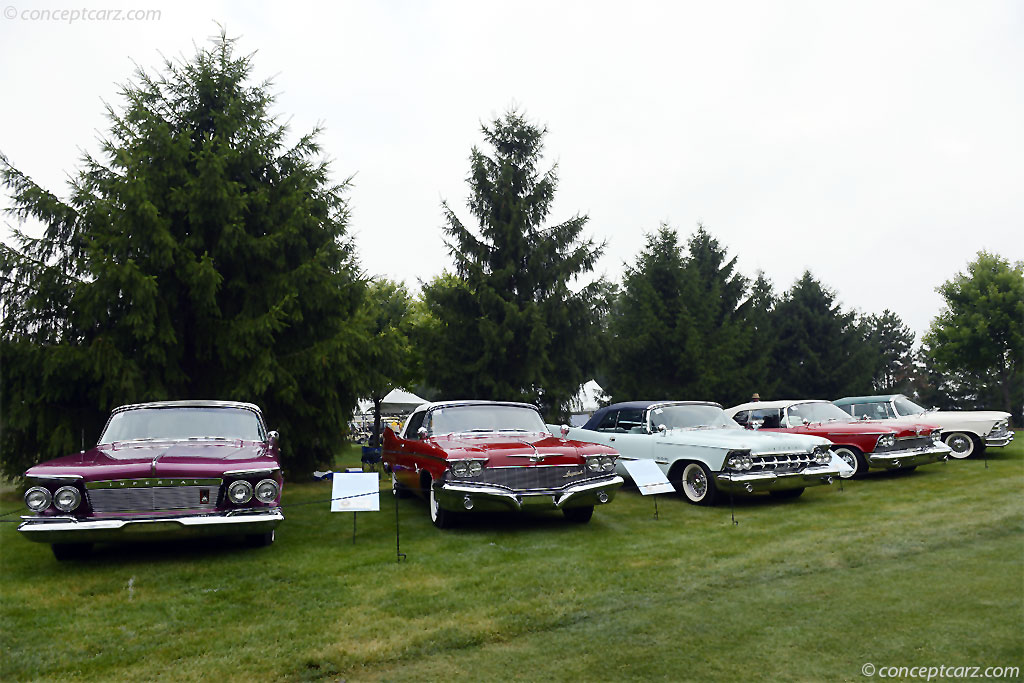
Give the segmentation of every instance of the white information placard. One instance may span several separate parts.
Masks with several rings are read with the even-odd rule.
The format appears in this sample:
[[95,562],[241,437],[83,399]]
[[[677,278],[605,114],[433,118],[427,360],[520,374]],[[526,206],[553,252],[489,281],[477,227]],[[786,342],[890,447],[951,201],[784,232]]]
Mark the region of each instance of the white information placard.
[[331,508],[331,512],[380,511],[378,474],[374,472],[364,473],[347,473],[334,473],[333,480]]
[[648,495],[664,493],[671,493],[676,490],[655,462],[651,460],[622,460],[621,462],[638,488],[642,495]]

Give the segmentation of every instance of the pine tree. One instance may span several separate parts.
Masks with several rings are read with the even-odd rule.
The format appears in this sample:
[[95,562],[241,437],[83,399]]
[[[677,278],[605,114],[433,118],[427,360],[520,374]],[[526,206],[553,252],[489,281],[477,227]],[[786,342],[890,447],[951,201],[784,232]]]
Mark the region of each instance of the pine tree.
[[785,295],[775,308],[774,318],[777,340],[773,362],[773,374],[779,378],[778,398],[813,398],[832,399],[847,395],[868,393],[871,387],[874,353],[864,341],[865,334],[854,313],[844,313],[834,294],[813,277],[808,270]]
[[551,417],[562,415],[581,384],[589,378],[599,352],[592,342],[599,320],[603,281],[591,282],[576,292],[569,286],[591,272],[604,247],[581,237],[588,217],[580,215],[550,227],[544,227],[558,182],[554,167],[543,173],[539,170],[546,131],[514,111],[481,128],[485,141],[494,150],[490,157],[474,146],[470,158],[470,212],[477,222],[476,231],[469,229],[445,202],[447,246],[455,262],[454,277],[442,278],[425,287],[424,297],[437,321],[440,335],[424,354],[427,381],[447,395],[492,399],[517,399],[538,402]]
[[867,334],[867,342],[876,354],[875,368],[872,384],[873,391],[880,394],[904,393],[910,390],[913,368],[911,352],[914,341],[914,335],[898,315],[886,309],[881,315],[870,315],[863,320]]
[[15,218],[40,220],[46,231],[38,241],[19,234],[17,249],[4,245],[2,267],[3,435],[4,473],[15,476],[32,461],[61,454],[98,435],[109,409],[119,404],[158,399],[212,398],[251,401],[261,405],[271,427],[281,430],[286,470],[303,475],[333,456],[358,392],[363,340],[350,324],[364,295],[347,229],[346,182],[332,184],[314,130],[287,147],[285,128],[268,112],[273,103],[269,83],[250,85],[251,57],[236,57],[233,41],[222,35],[188,61],[167,62],[158,76],[139,70],[134,81],[122,87],[123,111],[108,107],[110,128],[98,158],[88,155],[70,185],[70,199],[63,200],[39,187],[2,158],[0,177],[11,193]]
[[686,307],[686,282],[685,259],[675,230],[663,224],[653,233],[646,235],[646,243],[633,265],[626,268],[622,288],[611,309],[608,325],[608,358],[604,368],[605,390],[615,401],[682,397],[680,391],[692,381],[696,370],[685,350],[690,344],[693,324]]

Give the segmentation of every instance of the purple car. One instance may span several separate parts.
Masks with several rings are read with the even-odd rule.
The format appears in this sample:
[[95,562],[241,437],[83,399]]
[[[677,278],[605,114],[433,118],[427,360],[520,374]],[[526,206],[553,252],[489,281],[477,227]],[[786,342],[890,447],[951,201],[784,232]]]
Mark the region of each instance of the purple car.
[[259,407],[246,403],[211,401],[166,401],[122,406],[113,411],[96,446],[86,451],[44,462],[25,471],[29,484],[24,501],[33,514],[24,516],[18,530],[30,541],[50,543],[58,561],[87,555],[93,543],[203,536],[241,535],[251,546],[271,545],[277,527],[284,518],[279,506],[283,481],[278,458],[278,433],[267,431]]

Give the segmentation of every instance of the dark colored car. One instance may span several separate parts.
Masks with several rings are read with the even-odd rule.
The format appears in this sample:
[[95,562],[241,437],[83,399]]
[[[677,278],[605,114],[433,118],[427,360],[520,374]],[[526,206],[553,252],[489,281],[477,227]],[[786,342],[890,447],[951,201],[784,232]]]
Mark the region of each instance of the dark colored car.
[[24,498],[33,515],[24,516],[18,530],[30,541],[50,543],[56,557],[62,560],[87,554],[93,543],[198,536],[242,535],[252,546],[268,545],[273,542],[276,528],[284,518],[279,506],[283,481],[278,458],[277,432],[267,432],[259,407],[246,403],[211,401],[173,401],[126,405],[112,411],[97,445],[87,451],[40,463],[25,472],[29,485]]
[[389,428],[384,432],[383,459],[386,469],[391,473],[394,493],[398,496],[411,492],[428,499],[430,518],[439,529],[450,526],[461,512],[483,511],[561,510],[568,520],[583,523],[591,519],[595,506],[610,502],[624,480],[614,472],[617,451],[604,446],[557,438],[548,432],[538,409],[530,404],[479,401],[454,401],[424,404],[414,411],[398,436]]

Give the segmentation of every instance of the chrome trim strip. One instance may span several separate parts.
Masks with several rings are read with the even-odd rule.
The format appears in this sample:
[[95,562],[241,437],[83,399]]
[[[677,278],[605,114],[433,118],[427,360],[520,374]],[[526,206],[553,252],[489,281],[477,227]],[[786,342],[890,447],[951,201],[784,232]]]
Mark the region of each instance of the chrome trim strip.
[[82,532],[104,530],[117,530],[128,526],[161,523],[176,523],[186,527],[217,526],[242,526],[249,524],[285,520],[280,508],[273,508],[264,512],[241,514],[198,515],[133,519],[108,519],[100,520],[88,519],[82,520],[72,517],[21,517],[25,521],[18,527],[18,531],[31,534],[42,534],[69,531]]
[[223,476],[238,476],[259,474],[266,473],[270,474],[281,469],[279,465],[273,467],[255,468],[224,471]]
[[57,475],[48,475],[27,475],[26,479],[32,479],[64,481],[64,480],[75,481],[81,480],[85,477],[77,474]]
[[199,486],[219,487],[223,480],[218,478],[188,478],[182,477],[150,478],[141,478],[86,482],[84,487],[88,490],[107,489],[149,488],[162,487]]

